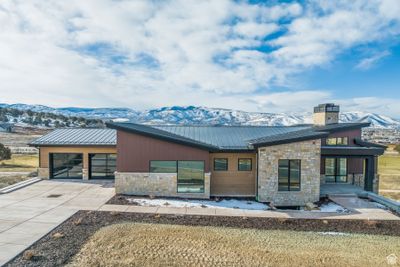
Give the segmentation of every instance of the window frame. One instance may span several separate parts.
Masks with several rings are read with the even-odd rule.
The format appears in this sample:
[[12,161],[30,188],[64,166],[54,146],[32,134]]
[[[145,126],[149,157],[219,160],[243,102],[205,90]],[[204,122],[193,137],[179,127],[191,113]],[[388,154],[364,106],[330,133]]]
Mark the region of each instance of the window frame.
[[[241,171],[246,172],[244,171],[251,172],[253,170],[252,165],[253,167],[252,158],[238,158],[238,161],[237,170],[243,172]],[[240,160],[250,160],[250,169],[248,170],[241,170],[240,167]]]
[[[299,159],[279,159],[278,162],[278,192],[297,192],[301,191],[301,160]],[[288,161],[287,168],[287,175],[288,183],[287,188],[286,190],[280,189],[279,183],[280,177],[279,175],[280,161],[284,161],[282,160]],[[298,180],[299,180],[299,184],[298,188],[292,189],[291,184],[291,162],[294,161],[298,161],[298,165],[299,167],[298,171],[299,175]]]
[[[229,162],[228,158],[214,158],[213,161],[213,171],[219,172],[219,171],[223,172],[224,171],[228,171],[229,167]],[[226,169],[222,170],[216,170],[215,167],[216,166],[215,163],[216,160],[226,160]]]
[[[325,183],[330,184],[344,184],[348,183],[348,171],[349,163],[348,158],[344,157],[325,157],[324,160],[324,175]],[[333,168],[334,174],[332,175],[328,175],[326,174],[327,166],[326,162],[328,159],[333,160],[334,160],[334,164]],[[346,169],[346,174],[344,175],[340,175],[340,167],[342,167],[340,163],[341,158],[342,159],[345,159],[346,163],[345,165]],[[327,181],[327,177],[332,178],[334,179],[330,179],[335,181]],[[344,176],[345,180],[346,181],[341,181],[340,178],[343,178]]]
[[[342,136],[344,137],[329,137],[325,139],[325,145],[330,146],[348,146],[349,144],[349,138],[346,136]],[[332,144],[328,143],[328,140],[334,140],[334,144]],[[341,140],[341,142],[338,141]]]
[[[83,173],[84,159],[84,153],[66,152],[65,153],[61,152],[50,152],[48,156],[49,158],[49,179],[83,179]],[[58,175],[55,175],[55,171],[56,167],[54,163],[54,156],[56,155],[79,155],[81,160],[82,167],[81,168],[81,175],[77,176],[70,176],[70,169],[67,170],[67,176],[65,177],[61,177],[57,174]],[[67,164],[62,166],[71,167],[75,167],[71,164]],[[77,161],[76,157],[75,159],[72,159],[73,162]]]
[[[89,179],[115,179],[115,175],[117,159],[117,154],[115,153],[90,153],[88,154],[89,170]],[[93,158],[96,155],[105,155],[105,160],[106,166],[105,164],[106,170],[106,174],[109,174],[105,176],[94,176],[92,175],[93,169],[93,167],[99,167],[95,165],[93,165]],[[115,166],[110,165],[109,162],[113,160],[110,160],[110,155],[115,155]],[[112,172],[109,171],[110,167],[114,167],[115,170]],[[101,161],[98,159],[94,159],[96,161]]]
[[[177,173],[178,169],[178,165],[177,160],[150,160],[149,163],[149,173]],[[175,164],[175,172],[155,172],[151,170],[151,163],[154,162],[174,162]]]
[[[177,185],[176,190],[177,194],[204,194],[205,192],[205,160],[178,160],[176,161],[177,163],[176,187]],[[202,191],[198,192],[179,192],[179,162],[189,162],[201,162],[203,163],[202,176],[203,179],[201,180],[203,181],[202,186]]]

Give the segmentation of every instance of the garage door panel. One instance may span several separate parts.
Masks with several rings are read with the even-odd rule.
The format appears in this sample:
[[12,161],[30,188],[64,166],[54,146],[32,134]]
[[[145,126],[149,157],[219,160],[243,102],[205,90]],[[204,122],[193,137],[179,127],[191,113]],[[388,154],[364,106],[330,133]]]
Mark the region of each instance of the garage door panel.
[[115,154],[96,153],[98,154],[89,154],[89,178],[92,179],[114,179],[114,173],[116,170],[116,154]]
[[82,173],[83,165],[83,154],[75,153],[51,153],[50,156],[51,172],[50,176],[54,179],[58,178],[71,179],[82,179],[83,171]]

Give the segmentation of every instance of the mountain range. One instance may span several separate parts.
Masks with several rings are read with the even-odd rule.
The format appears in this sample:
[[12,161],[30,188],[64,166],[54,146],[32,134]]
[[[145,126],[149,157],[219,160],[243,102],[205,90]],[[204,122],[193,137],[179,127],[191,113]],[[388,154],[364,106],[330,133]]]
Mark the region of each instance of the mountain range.
[[[97,119],[119,121],[128,121],[147,124],[174,124],[197,125],[257,125],[280,126],[286,126],[300,124],[307,124],[312,123],[312,113],[293,114],[283,113],[272,113],[250,112],[218,108],[213,108],[189,106],[176,106],[140,111],[127,108],[78,108],[74,107],[56,108],[40,105],[14,104],[0,104],[0,108],[10,108],[27,111],[53,113],[59,115],[81,117],[89,119]],[[400,120],[394,119],[387,116],[373,113],[358,111],[352,112],[341,112],[340,117],[340,122],[370,122],[372,128],[395,129],[400,129]]]

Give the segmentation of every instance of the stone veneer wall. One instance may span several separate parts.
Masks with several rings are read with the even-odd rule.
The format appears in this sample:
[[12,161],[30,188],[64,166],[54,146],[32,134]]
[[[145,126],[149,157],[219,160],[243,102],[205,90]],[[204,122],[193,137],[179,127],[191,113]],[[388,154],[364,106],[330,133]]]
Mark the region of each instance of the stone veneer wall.
[[171,197],[194,198],[208,199],[210,196],[210,173],[205,173],[204,183],[205,183],[204,193],[177,193],[177,173],[145,173],[123,172],[115,172],[115,186],[116,194],[137,195],[146,196],[151,195],[156,196]]
[[39,168],[37,169],[38,173],[38,178],[45,179],[49,179],[49,168],[45,167],[47,168]]
[[[320,196],[320,171],[321,149],[321,140],[317,140],[303,141],[299,142],[259,148],[258,151],[258,200],[262,202],[271,202],[276,206],[302,206],[310,202],[315,202],[319,200]],[[297,159],[301,160],[301,187],[300,191],[278,191],[278,163],[279,159]]]

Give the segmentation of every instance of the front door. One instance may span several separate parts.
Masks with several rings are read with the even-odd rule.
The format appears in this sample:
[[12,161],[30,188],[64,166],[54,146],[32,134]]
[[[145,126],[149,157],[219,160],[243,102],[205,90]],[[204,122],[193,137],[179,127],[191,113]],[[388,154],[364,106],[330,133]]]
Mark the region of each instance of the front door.
[[325,182],[328,183],[346,183],[347,181],[347,159],[345,158],[325,158]]

